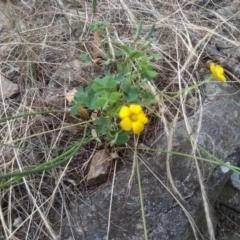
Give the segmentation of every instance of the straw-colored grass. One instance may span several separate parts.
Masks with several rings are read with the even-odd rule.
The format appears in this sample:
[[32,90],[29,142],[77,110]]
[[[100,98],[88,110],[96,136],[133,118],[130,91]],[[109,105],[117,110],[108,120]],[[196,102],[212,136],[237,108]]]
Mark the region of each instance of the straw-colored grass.
[[[70,152],[74,154],[63,161],[62,165],[56,166],[45,171],[24,176],[12,184],[0,189],[0,239],[57,239],[56,229],[61,228],[62,218],[68,218],[68,203],[77,200],[81,194],[80,187],[85,188],[84,181],[87,167],[97,145],[95,141],[91,140],[75,152],[74,144],[79,143],[84,135],[84,124],[75,124],[69,120],[63,112],[55,113],[50,111],[67,111],[68,107],[64,94],[73,87],[85,84],[104,73],[105,67],[92,64],[87,65],[81,64],[80,55],[86,53],[91,55],[93,36],[89,28],[90,22],[109,20],[114,30],[111,35],[101,39],[103,46],[110,46],[110,50],[117,42],[131,46],[139,21],[144,20],[142,34],[146,34],[154,23],[156,28],[152,35],[152,45],[146,50],[150,53],[157,53],[163,56],[161,60],[154,62],[154,68],[159,74],[158,79],[147,86],[156,96],[159,103],[149,107],[148,112],[152,116],[146,132],[141,135],[139,141],[151,147],[163,131],[168,137],[168,151],[172,152],[172,130],[170,125],[184,119],[189,135],[191,131],[187,116],[195,111],[188,103],[189,95],[198,98],[200,109],[202,102],[201,87],[193,87],[188,95],[183,93],[186,88],[197,85],[209,77],[208,62],[212,60],[201,47],[205,44],[214,44],[215,39],[224,41],[235,46],[239,46],[239,12],[234,11],[240,9],[238,1],[207,1],[147,0],[141,1],[135,0],[97,1],[96,16],[92,14],[92,1],[70,0],[46,0],[40,1],[18,0],[20,1],[8,0],[0,2],[0,16],[5,27],[0,32],[0,73],[19,86],[20,92],[11,98],[1,99],[0,106],[1,119],[17,115],[25,116],[1,122],[0,135],[1,142],[0,155],[1,174],[5,174],[35,168],[57,158],[73,147]],[[200,171],[197,167],[208,228],[209,240],[215,238],[209,206]],[[168,177],[172,186],[168,191],[181,197],[172,179],[168,156]],[[195,166],[198,166],[196,139],[191,138]],[[188,218],[195,233],[197,232],[197,226],[182,204],[178,201]],[[198,45],[193,44],[193,37],[198,38]],[[48,114],[32,114],[36,112],[48,112]],[[230,15],[223,15],[227,10]],[[140,37],[139,43],[145,41]],[[199,120],[198,129],[202,126]],[[2,184],[8,180],[2,179]],[[115,164],[114,175],[117,168]],[[108,220],[111,221],[111,213]]]

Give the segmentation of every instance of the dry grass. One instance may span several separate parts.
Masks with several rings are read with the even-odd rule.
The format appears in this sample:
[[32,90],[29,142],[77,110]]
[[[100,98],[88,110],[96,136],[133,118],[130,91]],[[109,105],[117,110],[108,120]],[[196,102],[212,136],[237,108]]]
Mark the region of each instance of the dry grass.
[[[87,52],[91,53],[91,44],[93,37],[88,28],[93,19],[90,1],[72,0],[47,0],[39,1],[23,0],[19,1],[7,0],[0,3],[0,14],[3,18],[6,25],[0,36],[0,73],[20,86],[20,93],[12,98],[2,100],[0,104],[0,111],[1,117],[30,113],[35,111],[62,110],[67,109],[67,105],[64,99],[64,93],[70,88],[85,84],[103,73],[104,67],[92,65],[85,66],[79,62],[79,55]],[[171,151],[171,130],[166,122],[173,123],[180,119],[184,119],[189,132],[191,132],[187,117],[195,111],[188,103],[189,95],[168,101],[169,96],[163,92],[178,92],[205,79],[208,72],[206,63],[212,58],[199,47],[193,46],[191,36],[197,36],[200,42],[214,43],[215,39],[224,41],[235,46],[239,46],[240,31],[237,27],[240,20],[239,13],[233,11],[239,7],[238,1],[203,1],[199,0],[185,1],[134,0],[128,1],[124,0],[108,1],[98,1],[98,11],[94,21],[102,21],[109,18],[114,30],[110,38],[102,39],[103,42],[120,42],[131,45],[133,36],[140,20],[144,20],[143,33],[147,32],[152,24],[156,24],[152,44],[148,51],[161,54],[163,59],[155,63],[155,68],[160,77],[150,87],[156,92],[159,99],[166,100],[153,109],[161,116],[161,121],[153,116],[145,134],[139,140],[149,146],[157,139],[161,132],[165,131],[169,137],[168,151]],[[86,164],[92,153],[96,143],[92,143],[85,147],[65,164],[45,172],[25,177],[19,182],[10,187],[1,189],[0,208],[0,216],[1,226],[0,239],[58,239],[53,229],[58,229],[61,225],[62,218],[68,217],[68,208],[69,202],[77,200],[81,195],[79,184],[84,177]],[[34,167],[43,162],[47,162],[63,152],[67,146],[80,139],[84,130],[80,128],[64,128],[70,125],[63,114],[31,116],[1,123],[0,136],[1,142],[5,144],[1,146],[0,155],[1,174]],[[211,239],[215,239],[211,222],[211,218],[204,188],[201,184],[206,216],[208,220],[208,228]],[[198,98],[201,106],[201,92],[198,88],[190,94]],[[192,218],[188,216],[194,229],[196,228]],[[193,155],[197,150],[193,143]],[[201,183],[201,175],[199,170],[199,178]],[[225,11],[231,14],[226,16]],[[168,173],[171,180],[170,169]]]

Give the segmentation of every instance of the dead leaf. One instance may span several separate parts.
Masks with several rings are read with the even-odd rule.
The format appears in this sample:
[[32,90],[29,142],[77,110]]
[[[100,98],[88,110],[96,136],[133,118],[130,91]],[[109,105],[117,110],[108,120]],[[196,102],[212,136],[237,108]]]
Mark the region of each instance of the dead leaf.
[[65,115],[65,117],[67,121],[68,122],[72,124],[76,124],[81,122],[80,119],[76,118],[78,117],[72,116],[68,111]]
[[199,101],[199,99],[195,97],[190,97],[192,98],[189,98],[187,102],[191,108],[192,107],[194,109],[196,109]]
[[116,153],[114,154],[108,152],[108,151],[104,149],[96,152],[93,157],[92,161],[90,165],[90,169],[87,178],[87,185],[90,186],[103,183],[107,180],[110,170],[110,168],[112,160],[118,158],[118,156]]
[[[81,117],[82,119],[87,120],[90,118],[88,111],[80,104],[79,103],[77,116]],[[65,96],[70,105],[74,98],[74,95],[77,91],[76,87],[75,89],[74,87],[73,89],[66,93]],[[70,120],[72,120],[71,116],[68,114],[69,116],[66,115],[69,121],[69,118],[71,123],[72,121]],[[76,122],[75,120],[74,122]]]
[[92,128],[91,133],[94,139],[100,143],[101,143],[101,141],[97,134],[96,130],[94,128],[93,130]]
[[98,117],[98,111],[94,110],[91,114],[91,119],[96,120]]
[[98,57],[95,59],[93,59],[93,63],[95,64],[102,65],[106,62],[105,61],[102,57]]
[[6,98],[12,97],[15,94],[19,92],[19,87],[18,85],[13,83],[3,76],[2,76],[0,72],[0,93],[1,95],[0,100],[2,100]]
[[79,104],[78,109],[78,111],[77,116],[78,116],[85,120],[89,120],[90,118],[88,110],[84,108],[81,104]]
[[100,40],[99,35],[97,31],[94,31],[94,38],[92,46],[93,52],[93,60],[95,60],[99,57],[98,56],[100,49]]
[[115,151],[113,152],[111,152],[111,157],[112,159],[116,159],[120,157],[119,156],[117,152]]
[[74,87],[73,89],[66,93],[65,96],[69,104],[73,101],[74,97],[74,95],[77,91],[76,87],[75,89]]

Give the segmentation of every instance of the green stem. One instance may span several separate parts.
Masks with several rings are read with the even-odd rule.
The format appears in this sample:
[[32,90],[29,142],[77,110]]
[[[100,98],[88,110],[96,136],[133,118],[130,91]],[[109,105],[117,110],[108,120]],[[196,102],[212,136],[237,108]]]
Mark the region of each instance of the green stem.
[[0,189],[1,189],[10,185],[11,185],[26,176],[35,173],[39,173],[57,166],[67,161],[68,160],[77,153],[77,152],[84,143],[84,140],[86,140],[85,136],[86,136],[87,125],[86,125],[83,136],[80,142],[79,142],[73,146],[73,147],[63,154],[55,158],[48,162],[46,162],[32,169],[20,172],[8,173],[9,174],[0,175],[0,179],[10,178],[11,176],[11,179],[4,183],[0,184]]
[[38,112],[27,113],[25,114],[18,115],[2,118],[0,119],[0,123],[15,119],[25,117],[36,115],[49,114],[63,113],[67,113],[69,111],[55,110],[48,110],[50,111]]
[[[224,166],[228,168],[234,172],[240,175],[240,168],[233,165],[230,165],[224,162],[220,159],[219,159],[213,155],[210,155],[212,159],[213,158],[215,159],[213,160],[201,157],[195,156],[195,157],[190,154],[187,154],[179,152],[169,151],[160,149],[144,148],[136,148],[139,150],[146,151],[150,151],[160,153],[171,153],[169,154],[185,157],[190,159],[195,158],[198,160],[214,164],[220,166]],[[131,149],[133,148],[127,147],[119,147],[118,150],[125,149]],[[210,153],[206,151],[205,149],[200,146],[197,146],[203,151],[205,150],[206,152],[205,153],[209,155]]]

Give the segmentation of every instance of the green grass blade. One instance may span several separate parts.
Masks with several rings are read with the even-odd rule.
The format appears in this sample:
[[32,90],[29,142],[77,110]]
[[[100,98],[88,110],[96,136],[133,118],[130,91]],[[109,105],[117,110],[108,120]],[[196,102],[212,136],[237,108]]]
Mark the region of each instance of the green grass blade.
[[141,20],[139,24],[134,38],[134,42],[137,42],[140,37],[140,36],[142,29],[143,24],[143,20]]
[[83,136],[81,140],[81,141],[76,144],[66,152],[59,156],[32,169],[20,172],[17,172],[0,175],[0,179],[13,178],[4,183],[0,184],[0,189],[7,187],[20,180],[24,177],[31,174],[43,172],[43,171],[48,170],[54,167],[58,166],[67,161],[73,156],[74,156],[81,147],[84,144],[92,140],[92,138],[88,138],[86,141],[86,137],[87,125],[86,125]]
[[13,116],[2,118],[0,119],[0,123],[1,123],[11,120],[20,118],[25,117],[37,115],[48,114],[64,113],[67,113],[67,111],[55,110],[51,111],[39,112],[36,112],[23,114],[19,115]]
[[150,29],[148,33],[145,37],[146,42],[148,39],[149,41],[149,39],[152,35],[153,32],[155,28],[155,24],[153,24]]
[[97,0],[93,0],[92,3],[92,9],[94,16],[96,14],[97,8]]

